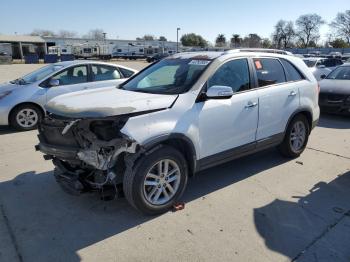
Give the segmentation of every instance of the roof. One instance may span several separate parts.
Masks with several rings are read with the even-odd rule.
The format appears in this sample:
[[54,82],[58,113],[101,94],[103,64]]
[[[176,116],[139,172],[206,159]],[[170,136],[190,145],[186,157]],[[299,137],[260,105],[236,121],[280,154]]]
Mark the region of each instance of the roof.
[[60,65],[65,67],[73,65],[90,64],[95,64],[108,65],[115,66],[131,70],[132,71],[137,72],[138,70],[132,68],[117,64],[104,62],[93,60],[72,60],[74,61],[70,61],[58,62],[54,64],[56,65]]
[[216,51],[201,51],[197,52],[185,52],[172,55],[171,58],[191,59],[207,59],[212,60],[224,54],[224,52]]
[[45,43],[45,41],[42,37],[38,36],[20,35],[0,35],[0,42],[14,42],[39,43]]

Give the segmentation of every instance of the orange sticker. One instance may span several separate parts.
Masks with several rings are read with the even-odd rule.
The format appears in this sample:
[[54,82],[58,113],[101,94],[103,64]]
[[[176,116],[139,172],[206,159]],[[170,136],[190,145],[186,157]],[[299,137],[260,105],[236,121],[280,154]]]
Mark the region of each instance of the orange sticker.
[[255,61],[255,65],[257,70],[261,70],[262,69],[262,65],[260,61],[261,60],[255,60],[254,63]]

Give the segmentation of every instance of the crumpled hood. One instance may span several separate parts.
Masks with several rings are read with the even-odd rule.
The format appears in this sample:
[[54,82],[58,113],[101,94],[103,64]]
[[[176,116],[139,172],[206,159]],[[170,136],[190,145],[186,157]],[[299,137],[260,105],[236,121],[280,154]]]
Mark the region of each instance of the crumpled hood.
[[339,94],[350,95],[350,80],[337,80],[329,79],[325,79],[319,82],[320,86],[320,92],[329,93]]
[[103,88],[91,90],[80,91],[59,96],[49,101],[45,108],[51,113],[62,116],[72,118],[88,118],[113,116],[152,110],[162,109],[170,107],[177,97],[179,95],[164,95],[135,92],[118,89],[114,87],[109,87],[107,88]]

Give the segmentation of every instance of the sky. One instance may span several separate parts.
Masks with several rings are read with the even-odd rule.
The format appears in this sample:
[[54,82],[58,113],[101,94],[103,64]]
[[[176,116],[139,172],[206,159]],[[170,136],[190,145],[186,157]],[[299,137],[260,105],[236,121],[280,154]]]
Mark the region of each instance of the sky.
[[[14,1],[5,1],[1,4],[0,27],[0,34],[27,34],[36,29],[46,29],[54,31],[65,30],[75,31],[79,35],[85,34],[91,29],[102,28],[107,34],[107,38],[114,39],[134,39],[149,33],[157,37],[164,36],[169,40],[176,41],[176,28],[180,27],[180,35],[193,32],[201,35],[207,40],[213,43],[218,33],[223,33],[228,40],[234,33],[244,36],[250,33],[256,33],[263,37],[271,37],[274,25],[281,19],[295,21],[301,14],[318,13],[328,23],[332,21],[337,13],[350,9],[350,0],[342,0],[323,1],[317,0],[292,0],[288,1],[268,0],[246,0],[242,1],[226,0],[178,0],[174,1],[162,0],[143,1],[139,0],[89,0],[61,0],[57,1],[37,0],[18,0]],[[325,40],[328,30],[328,25],[321,27],[321,37]]]

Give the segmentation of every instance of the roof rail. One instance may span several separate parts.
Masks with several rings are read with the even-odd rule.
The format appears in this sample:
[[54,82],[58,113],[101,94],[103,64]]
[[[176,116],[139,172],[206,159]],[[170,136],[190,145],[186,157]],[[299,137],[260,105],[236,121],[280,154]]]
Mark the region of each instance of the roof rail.
[[292,53],[284,50],[274,49],[256,48],[237,48],[239,49],[234,49],[226,51],[225,53],[229,53],[244,52],[254,52],[271,53],[287,55],[293,55]]

